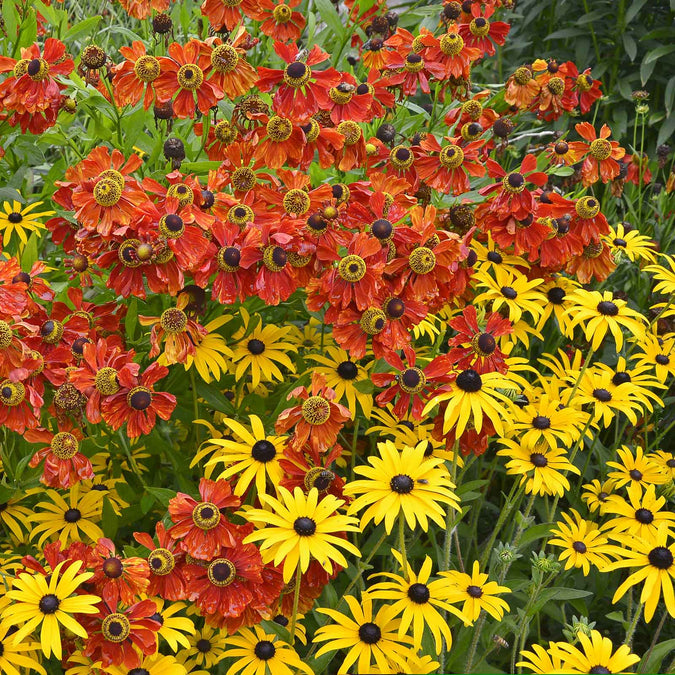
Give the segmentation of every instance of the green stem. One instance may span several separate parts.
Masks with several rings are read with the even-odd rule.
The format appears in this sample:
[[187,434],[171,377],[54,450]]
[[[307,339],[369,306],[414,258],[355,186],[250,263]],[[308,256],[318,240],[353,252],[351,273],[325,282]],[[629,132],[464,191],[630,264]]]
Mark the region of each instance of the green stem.
[[406,547],[405,540],[405,523],[403,511],[401,510],[398,517],[398,523],[399,549],[401,553],[403,562],[403,569],[404,577],[407,581],[409,576],[408,571],[408,564]]
[[296,572],[294,594],[293,607],[290,628],[290,644],[293,646],[295,638],[295,631],[298,611],[301,580],[301,567],[298,565]]
[[638,673],[643,673],[646,666],[653,650],[658,641],[667,616],[668,614],[667,610],[664,610],[663,614],[654,634],[648,650],[641,660],[640,665],[638,669]]
[[464,673],[471,674],[476,651],[481,633],[487,616],[484,610],[481,610],[481,613],[478,622],[475,627],[473,636],[469,652],[464,669]]
[[501,528],[509,514],[517,497],[524,488],[524,482],[519,486],[516,480],[512,486],[511,490],[507,496],[505,504],[501,511],[497,522],[489,540],[484,550],[483,555],[480,561],[480,568],[484,569],[490,557],[493,546]]
[[[590,30],[596,58],[597,65],[601,63],[601,59],[598,41],[594,29],[592,21],[590,24]],[[588,2],[587,0],[583,0],[584,12],[587,16],[590,12]]]
[[642,614],[643,607],[642,603],[638,603],[637,607],[633,616],[625,637],[624,644],[630,648],[632,645],[632,643],[637,624]]

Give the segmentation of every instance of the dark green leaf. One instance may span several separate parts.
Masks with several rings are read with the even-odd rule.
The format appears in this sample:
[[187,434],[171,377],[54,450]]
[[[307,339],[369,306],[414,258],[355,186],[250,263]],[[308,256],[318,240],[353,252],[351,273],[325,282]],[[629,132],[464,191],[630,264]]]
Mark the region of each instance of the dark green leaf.
[[102,513],[102,529],[107,538],[114,539],[117,532],[119,523],[117,514],[116,514],[108,496],[105,496],[103,500]]

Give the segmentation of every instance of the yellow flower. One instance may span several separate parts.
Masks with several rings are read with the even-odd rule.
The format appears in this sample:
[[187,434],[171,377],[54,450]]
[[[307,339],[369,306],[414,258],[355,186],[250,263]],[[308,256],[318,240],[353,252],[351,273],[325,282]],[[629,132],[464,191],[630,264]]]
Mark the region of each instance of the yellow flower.
[[550,544],[564,549],[559,556],[560,561],[566,560],[565,569],[569,569],[573,567],[582,569],[585,576],[589,574],[591,564],[599,568],[611,561],[606,554],[611,552],[612,548],[607,539],[601,533],[595,523],[582,519],[577,510],[571,509],[570,514],[563,512],[562,515],[565,522],[558,521],[555,528],[550,532],[558,537],[549,540]]
[[227,675],[233,675],[242,671],[247,675],[288,675],[301,671],[309,675],[313,675],[313,670],[305,663],[301,659],[292,647],[283,641],[276,635],[267,633],[257,625],[252,628],[242,628],[235,634],[225,640],[228,647],[227,656],[236,659],[227,672]]
[[43,653],[49,658],[52,653],[60,660],[62,656],[60,625],[82,638],[88,638],[87,632],[71,615],[76,614],[97,614],[96,604],[100,602],[100,597],[93,595],[75,594],[78,588],[93,576],[92,572],[78,573],[81,567],[81,561],[71,562],[61,574],[67,561],[63,561],[55,567],[48,579],[38,573],[34,574],[22,573],[13,580],[13,589],[6,594],[13,603],[2,612],[2,626],[23,624],[13,636],[13,644],[19,644],[28,635],[41,626],[40,642]]
[[615,340],[617,352],[622,349],[624,338],[622,328],[626,328],[634,337],[643,338],[645,331],[645,319],[641,314],[628,307],[626,301],[614,297],[612,291],[589,291],[582,289],[578,289],[571,298],[575,303],[569,310],[571,317],[570,327],[574,328],[578,325],[582,325],[586,339],[591,345],[593,350],[598,350],[609,330]]
[[110,666],[104,671],[110,675],[127,675],[135,670],[144,675],[187,675],[186,667],[182,664],[173,656],[166,656],[158,653],[148,656],[142,655],[140,665],[135,669],[131,671],[124,666]]
[[671,334],[663,337],[651,334],[647,334],[644,338],[637,343],[642,353],[635,354],[632,358],[636,360],[639,366],[649,366],[654,370],[656,379],[661,383],[665,383],[667,379],[675,374],[675,335]]
[[263,494],[259,495],[260,502],[269,509],[249,509],[242,513],[247,520],[263,528],[246,536],[244,543],[261,541],[260,549],[264,562],[274,561],[274,565],[279,565],[283,560],[283,576],[285,584],[289,582],[298,567],[302,573],[306,572],[312,559],[316,559],[329,574],[333,572],[333,561],[345,568],[349,564],[337,547],[342,548],[356,556],[361,556],[360,551],[351,543],[335,534],[340,532],[359,531],[356,519],[350,516],[337,514],[337,509],[345,503],[331,494],[325,494],[319,502],[319,491],[313,487],[306,496],[298,486],[292,494],[284,487],[277,486],[279,499]]
[[640,234],[639,230],[634,228],[627,231],[623,223],[618,223],[615,228],[610,227],[609,233],[602,238],[610,247],[617,263],[620,257],[625,256],[632,262],[643,260],[652,263],[656,262],[655,247],[655,243],[650,238]]
[[494,278],[486,271],[476,272],[474,276],[477,282],[477,288],[483,288],[488,289],[480,294],[472,301],[477,305],[486,302],[492,302],[492,311],[496,312],[505,307],[510,321],[515,324],[521,320],[523,314],[529,314],[533,320],[537,321],[542,313],[546,298],[539,289],[543,282],[539,277],[528,281],[526,276],[517,272],[498,267],[494,271]]
[[410,529],[415,529],[418,523],[424,531],[428,530],[430,519],[441,527],[445,527],[445,510],[441,504],[446,504],[459,511],[459,500],[452,490],[455,486],[450,479],[442,458],[424,457],[425,443],[420,443],[415,448],[406,446],[399,452],[392,440],[378,443],[379,457],[368,457],[369,466],[358,466],[353,471],[366,479],[349,482],[343,491],[349,496],[359,495],[349,507],[350,515],[368,506],[361,518],[361,528],[365,527],[372,519],[376,525],[384,520],[386,533],[390,533],[397,517],[402,513]]
[[572,294],[580,287],[579,283],[572,279],[559,275],[557,275],[553,280],[542,285],[540,289],[547,299],[537,325],[537,327],[540,331],[549,319],[553,318],[557,321],[560,332],[564,335],[568,335],[572,332],[569,325],[570,319],[569,310],[573,305]]
[[102,512],[102,505],[104,494],[96,490],[89,491],[80,498],[80,487],[78,483],[69,490],[67,503],[56,490],[49,490],[45,493],[51,501],[39,502],[35,508],[43,511],[32,514],[31,521],[39,524],[31,530],[31,540],[40,535],[38,546],[42,547],[45,541],[56,535],[64,549],[71,541],[82,541],[81,533],[85,535],[85,541],[96,542],[99,538],[104,536],[102,531],[96,522],[101,520]]
[[675,542],[668,544],[670,533],[667,523],[661,523],[655,536],[643,539],[630,535],[616,535],[621,547],[615,547],[616,556],[622,558],[604,567],[601,571],[608,572],[622,568],[640,568],[629,576],[617,589],[612,600],[614,604],[633,586],[644,580],[639,602],[644,603],[645,622],[651,621],[662,593],[666,608],[670,615],[675,618],[675,597],[671,578],[675,578]]
[[233,354],[232,350],[227,346],[223,337],[215,331],[230,320],[231,316],[221,316],[206,324],[203,328],[208,332],[195,345],[195,354],[188,354],[184,366],[186,371],[194,366],[204,382],[209,383],[215,380],[219,381],[222,375],[228,371],[228,366],[225,357],[232,358]]
[[[266,434],[263,424],[258,416],[249,415],[251,431],[239,422],[226,417],[222,422],[234,433],[235,439],[221,438],[212,438],[206,442],[218,447],[206,464],[207,468],[222,463],[226,463],[226,468],[218,475],[218,479],[230,479],[239,473],[233,492],[239,496],[245,494],[254,479],[258,496],[267,492],[268,481],[275,487],[285,475],[278,461],[286,442],[285,437]],[[205,451],[209,450],[208,445]]]
[[541,444],[533,448],[526,447],[518,442],[507,439],[501,439],[500,443],[506,447],[498,451],[498,455],[510,458],[506,465],[508,475],[522,475],[520,484],[525,483],[525,492],[530,494],[563,496],[566,490],[570,489],[570,483],[562,472],[569,471],[579,474],[580,470],[568,461],[565,450]]
[[21,675],[26,672],[30,672],[34,671],[42,675],[46,675],[46,671],[40,664],[36,657],[35,651],[40,649],[40,644],[36,642],[22,640],[16,643],[8,633],[11,626],[8,624],[0,624],[0,672],[4,675]]
[[662,471],[661,467],[646,455],[640,446],[636,447],[634,457],[629,448],[624,445],[616,450],[621,462],[607,462],[607,466],[618,470],[608,473],[608,478],[613,480],[617,488],[621,487],[632,482],[637,482],[645,487],[650,484],[659,485],[667,483],[670,479],[668,475]]
[[[328,616],[338,625],[328,625],[320,627],[314,635],[314,642],[328,642],[317,651],[316,658],[326,653],[343,649],[349,650],[338,671],[339,675],[351,672],[370,673],[373,660],[382,673],[392,673],[392,666],[399,666],[411,651],[408,646],[413,642],[412,637],[399,635],[400,619],[395,618],[396,612],[389,606],[382,606],[375,615],[372,606],[372,598],[367,594],[363,594],[360,603],[353,595],[344,597],[353,618],[336,610],[320,608],[315,611]],[[350,669],[356,662],[356,669]]]
[[608,480],[601,483],[598,479],[594,479],[589,483],[583,485],[584,491],[582,495],[582,499],[586,504],[591,513],[598,511],[600,516],[605,513],[607,506],[607,500],[615,488],[615,484],[613,480]]
[[400,639],[412,627],[413,646],[416,651],[422,649],[422,637],[427,626],[433,637],[437,654],[441,651],[443,638],[449,650],[452,645],[452,636],[446,619],[439,610],[453,613],[464,621],[465,618],[460,611],[443,600],[447,580],[439,579],[431,580],[432,562],[430,556],[425,556],[419,575],[414,572],[409,564],[405,564],[400,553],[394,549],[390,551],[404,572],[404,576],[386,572],[370,575],[369,580],[379,576],[393,580],[380,582],[368,588],[367,594],[373,598],[390,601],[390,606],[401,619],[398,631]]
[[474,561],[471,575],[455,570],[442,572],[438,575],[449,581],[449,585],[445,587],[442,598],[450,603],[463,602],[462,611],[465,617],[464,621],[465,627],[478,620],[481,610],[485,610],[489,615],[499,621],[503,618],[505,612],[511,611],[507,602],[496,596],[512,592],[508,587],[502,586],[493,581],[488,581],[488,573],[480,572],[479,561]]
[[520,653],[521,658],[527,659],[517,663],[516,666],[525,668],[538,675],[550,675],[553,673],[562,673],[562,658],[554,649],[556,644],[550,641],[548,651],[539,645],[533,644],[531,647],[533,651],[522,650]]
[[2,206],[4,213],[0,210],[0,231],[4,231],[3,240],[3,246],[6,247],[15,231],[24,245],[29,241],[26,233],[34,233],[46,227],[36,219],[54,215],[55,211],[46,211],[34,213],[34,209],[44,203],[40,201],[23,207],[18,201],[11,202],[5,201]]
[[244,326],[233,335],[233,339],[238,340],[233,351],[233,361],[236,365],[235,374],[236,381],[240,381],[249,370],[251,375],[253,388],[257,387],[260,382],[283,381],[283,375],[277,364],[284,366],[291,372],[295,373],[295,365],[289,356],[289,352],[296,352],[297,348],[288,340],[292,328],[270,325],[263,327],[259,316],[255,327],[251,330],[247,312],[242,307],[240,311],[244,318]]
[[177,658],[185,667],[190,672],[199,667],[207,668],[209,673],[225,656],[227,632],[206,624],[205,624],[201,630],[195,630],[193,635],[189,637],[190,647],[179,652]]

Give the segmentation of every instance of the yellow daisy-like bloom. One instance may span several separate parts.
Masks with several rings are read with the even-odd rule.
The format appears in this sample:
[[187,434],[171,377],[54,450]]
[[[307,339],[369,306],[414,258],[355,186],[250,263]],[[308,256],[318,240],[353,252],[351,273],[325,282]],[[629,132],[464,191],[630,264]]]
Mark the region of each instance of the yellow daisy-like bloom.
[[[295,631],[295,639],[299,640],[303,645],[307,645],[307,640],[306,629],[302,622],[304,619],[304,614],[298,613],[296,617],[296,621],[294,629]],[[292,617],[277,613],[271,620],[277,624],[289,630]]]
[[549,446],[554,446],[559,443],[571,445],[581,436],[581,429],[585,423],[588,416],[586,413],[563,406],[559,400],[544,395],[536,403],[522,407],[514,406],[512,413],[514,420],[512,428],[520,434],[520,443],[531,447],[545,441]]
[[219,381],[222,375],[228,371],[228,365],[225,357],[229,358],[233,357],[233,352],[227,345],[223,337],[215,331],[230,320],[231,316],[221,316],[206,324],[203,328],[208,332],[195,346],[195,353],[187,355],[184,366],[186,371],[194,366],[204,382],[209,383],[214,380]]
[[197,668],[207,668],[209,673],[225,656],[227,632],[206,624],[199,630],[195,630],[194,634],[189,638],[190,645],[189,649],[182,649],[177,656],[178,661],[184,665],[188,672],[192,672]]
[[249,521],[263,528],[246,536],[244,543],[261,541],[260,548],[264,562],[279,565],[283,560],[283,576],[285,584],[289,582],[298,567],[301,573],[307,572],[311,559],[316,559],[329,574],[333,572],[333,561],[343,567],[347,567],[347,561],[337,547],[341,548],[358,557],[362,554],[351,542],[334,535],[340,532],[360,532],[357,520],[350,515],[337,515],[337,511],[345,502],[330,494],[325,494],[319,503],[319,491],[314,487],[306,494],[297,486],[292,495],[285,487],[277,486],[278,499],[264,494],[259,495],[260,502],[269,509],[249,509],[241,514]]
[[521,475],[520,484],[525,483],[526,494],[551,495],[563,496],[566,490],[570,489],[569,482],[562,471],[579,474],[580,470],[568,461],[566,451],[560,448],[552,447],[542,444],[533,448],[524,446],[518,442],[507,439],[501,439],[500,443],[505,446],[496,453],[511,459],[506,465],[507,475]]
[[662,450],[659,450],[655,452],[647,455],[647,459],[657,465],[665,475],[670,476],[671,480],[675,480],[675,452],[670,452]]
[[617,488],[633,482],[639,482],[644,488],[650,484],[659,485],[667,483],[670,479],[668,475],[662,471],[660,466],[649,458],[640,446],[635,447],[635,457],[626,445],[616,450],[621,462],[607,462],[607,466],[618,470],[608,473],[608,478],[614,481]]
[[32,510],[19,504],[27,495],[26,491],[23,494],[19,493],[5,502],[0,510],[0,523],[4,524],[11,533],[20,542],[24,540],[25,534],[20,525],[20,523],[27,527],[33,514]]
[[261,382],[282,381],[283,375],[277,364],[284,366],[291,372],[295,374],[295,365],[289,356],[289,352],[297,352],[297,348],[287,339],[292,328],[269,325],[263,327],[260,320],[253,329],[249,330],[248,315],[242,307],[241,312],[244,316],[244,326],[233,335],[233,339],[238,340],[233,351],[232,361],[236,364],[235,375],[236,380],[240,381],[246,373],[250,371],[253,389]]
[[68,495],[68,502],[55,490],[49,490],[45,493],[51,501],[39,502],[36,507],[36,513],[32,514],[31,521],[38,524],[31,530],[31,539],[35,539],[39,534],[38,546],[43,547],[44,541],[58,539],[64,549],[71,541],[81,541],[84,534],[86,543],[95,542],[104,535],[101,529],[96,523],[101,520],[104,494],[96,490],[92,490],[80,497],[80,486],[77,484],[70,488]]
[[655,497],[655,485],[650,485],[643,491],[640,482],[633,482],[627,486],[628,500],[616,494],[608,497],[606,502],[605,515],[616,516],[604,523],[601,529],[609,532],[613,538],[617,533],[631,535],[644,539],[651,539],[657,534],[658,528],[664,522],[672,535],[675,524],[675,514],[667,510],[662,510],[666,503],[666,497]]
[[616,486],[614,480],[607,480],[602,483],[599,480],[595,479],[590,483],[582,485],[584,490],[581,498],[586,503],[587,507],[591,513],[598,511],[600,515],[604,515],[607,507],[607,501],[609,497],[613,492]]
[[[335,346],[332,339],[330,326],[324,325],[314,317],[310,317],[308,322],[301,330],[293,324],[287,339],[299,348],[309,351],[320,351],[328,346]],[[322,329],[323,331],[323,340],[322,337]]]
[[227,479],[239,474],[234,489],[234,494],[240,496],[246,493],[251,483],[255,480],[257,495],[267,493],[268,480],[275,487],[285,475],[278,461],[286,442],[286,437],[267,435],[262,422],[258,416],[250,415],[250,430],[239,422],[229,418],[223,419],[223,423],[231,430],[235,438],[212,438],[206,443],[218,446],[213,455],[206,464],[207,468],[224,462],[227,466],[216,478]]
[[153,618],[160,622],[161,626],[158,632],[160,639],[165,641],[173,652],[177,653],[181,648],[190,649],[190,641],[188,636],[194,635],[195,629],[193,622],[188,618],[174,615],[186,608],[186,604],[182,602],[174,602],[168,603],[160,597],[151,598],[156,605],[157,610]]
[[[616,365],[612,367],[600,362],[594,364],[595,369],[610,373],[612,387],[608,385],[611,393],[616,386],[623,384],[630,383],[630,388],[626,389],[628,396],[633,400],[637,401],[649,411],[653,411],[653,404],[663,406],[663,400],[651,389],[665,389],[666,387],[656,379],[653,373],[653,367],[647,363],[638,363],[629,368],[625,358],[619,357]],[[639,357],[639,355],[634,355],[631,360]]]
[[420,341],[423,337],[427,337],[433,344],[442,330],[445,328],[445,320],[438,315],[428,314],[421,322],[412,327],[411,331],[415,342]]
[[640,568],[629,576],[618,588],[612,600],[615,604],[633,586],[644,581],[639,601],[644,604],[645,622],[651,621],[662,594],[667,611],[675,619],[675,596],[671,577],[675,579],[675,542],[668,544],[670,533],[667,523],[661,523],[655,536],[647,539],[641,539],[631,535],[623,535],[615,537],[622,546],[615,548],[616,554],[620,559],[604,567],[602,571],[607,572],[622,568]]
[[[439,662],[434,661],[432,657],[428,655],[419,656],[415,654],[410,650],[408,655],[402,658],[395,672],[400,673],[404,673],[407,675],[428,675],[436,672],[440,666]],[[394,671],[390,668],[382,670],[375,665],[370,667],[370,673],[378,675],[383,675],[390,674]]]
[[504,422],[510,419],[510,399],[497,389],[511,390],[515,384],[508,378],[497,372],[480,374],[471,368],[459,373],[452,383],[448,385],[449,390],[434,397],[425,406],[422,414],[427,415],[437,404],[443,404],[443,412],[444,418],[443,433],[446,434],[453,430],[457,439],[471,424],[479,434],[482,429],[484,417],[488,417],[498,435],[504,435]]
[[227,671],[226,675],[233,675],[239,672],[243,672],[247,675],[292,675],[301,671],[309,675],[313,675],[313,670],[305,663],[301,659],[292,647],[283,641],[275,633],[269,634],[257,625],[252,628],[242,628],[235,634],[225,640],[228,647],[226,656],[237,659]]
[[554,318],[557,322],[561,333],[564,335],[569,335],[571,331],[569,326],[570,318],[568,309],[575,303],[572,299],[572,294],[580,287],[579,283],[572,279],[558,275],[553,280],[542,285],[540,289],[546,300],[536,328],[540,331],[550,318]]
[[25,672],[30,672],[34,671],[42,675],[46,675],[46,672],[37,659],[35,653],[40,647],[40,643],[29,641],[20,641],[15,644],[12,635],[7,634],[10,628],[9,624],[6,625],[0,624],[0,672],[4,675],[21,675]]
[[[642,413],[640,402],[632,396],[632,385],[628,382],[618,385],[613,384],[611,372],[591,367],[584,374],[574,395],[573,404],[578,405],[587,404],[591,409],[592,421],[605,428],[609,427],[618,413],[623,412],[633,425],[637,425],[638,415]],[[573,390],[568,390],[563,397],[563,400],[569,399]]]
[[2,613],[2,626],[23,624],[10,640],[16,645],[20,643],[41,625],[40,641],[42,650],[47,659],[53,654],[60,660],[62,655],[60,626],[83,638],[88,638],[87,632],[71,615],[76,614],[95,614],[98,610],[95,605],[100,602],[100,597],[93,595],[79,595],[74,593],[81,585],[92,577],[94,573],[88,572],[78,574],[81,567],[81,561],[72,562],[63,570],[66,560],[55,567],[48,579],[40,574],[22,573],[12,581],[12,590],[7,593],[7,597],[13,602]]
[[7,246],[14,232],[16,232],[24,246],[28,241],[28,234],[45,229],[45,226],[37,219],[54,215],[55,211],[34,212],[43,202],[39,201],[24,207],[17,201],[10,202],[5,201],[0,212],[0,231],[4,231],[3,238],[3,246]]
[[66,665],[65,675],[106,675],[102,669],[102,661],[94,661],[78,650],[69,656]]
[[670,334],[664,337],[647,334],[644,339],[639,341],[638,345],[642,353],[635,354],[632,358],[636,360],[639,366],[650,366],[654,371],[656,379],[663,384],[667,379],[675,374],[675,334]]
[[579,350],[575,350],[571,359],[565,351],[560,349],[556,355],[545,353],[537,361],[550,370],[560,382],[567,384],[569,387],[573,387],[579,376],[585,359],[584,354]]
[[497,595],[512,592],[509,588],[492,581],[488,581],[488,574],[480,571],[478,561],[474,561],[471,574],[463,573],[456,570],[441,572],[439,576],[443,577],[448,583],[444,589],[443,599],[450,603],[458,603],[463,601],[462,610],[464,617],[464,625],[469,626],[478,619],[481,610],[485,610],[488,614],[500,622],[506,612],[511,611],[508,603]]
[[472,301],[477,305],[481,303],[492,302],[492,311],[496,312],[505,307],[510,321],[514,323],[519,322],[524,314],[529,314],[536,322],[542,313],[546,298],[539,288],[544,281],[539,278],[528,280],[526,276],[497,266],[494,270],[494,278],[486,271],[479,271],[474,274],[474,278],[477,282],[477,288],[487,288]]
[[130,670],[123,666],[109,666],[105,671],[111,675],[126,675],[137,672],[143,675],[187,675],[188,672],[185,666],[172,656],[167,656],[157,653],[150,656],[143,656],[139,665],[136,669]]
[[445,527],[445,510],[441,504],[446,504],[459,511],[459,501],[453,490],[455,486],[451,480],[443,459],[435,457],[424,458],[425,444],[421,443],[414,447],[404,446],[400,452],[392,441],[378,442],[379,457],[368,457],[369,466],[359,466],[354,469],[355,473],[366,478],[348,483],[343,491],[349,496],[359,495],[349,507],[349,514],[357,513],[367,505],[367,509],[360,519],[362,529],[372,520],[376,525],[384,520],[386,533],[390,533],[398,516],[402,513],[410,529],[415,529],[418,523],[426,533],[430,519],[441,527]]
[[436,651],[441,652],[443,638],[449,650],[452,644],[452,637],[447,621],[439,610],[449,611],[464,621],[466,619],[459,610],[443,600],[444,590],[448,583],[443,579],[430,580],[432,568],[432,559],[426,555],[418,576],[413,570],[411,566],[404,561],[400,552],[392,549],[392,554],[404,572],[404,576],[386,572],[373,574],[368,578],[385,577],[392,580],[377,583],[366,591],[372,598],[390,601],[390,606],[401,619],[399,627],[399,638],[406,634],[412,625],[413,646],[416,651],[421,649],[425,627],[428,627],[434,639]]
[[595,523],[583,519],[576,510],[570,509],[570,514],[563,512],[562,516],[565,522],[560,521],[556,522],[556,528],[551,530],[552,534],[558,536],[549,540],[550,544],[564,549],[559,556],[559,561],[566,561],[565,566],[566,570],[573,567],[582,569],[585,576],[589,574],[591,565],[600,568],[611,561],[606,555],[611,552],[613,548],[602,534]]
[[555,649],[555,643],[550,641],[548,651],[539,645],[535,644],[531,646],[532,651],[524,650],[520,652],[520,657],[526,659],[515,664],[520,668],[526,668],[533,673],[540,675],[550,675],[554,673],[562,673],[562,661],[561,657]]
[[551,649],[562,659],[562,672],[571,674],[584,673],[623,673],[640,660],[640,657],[632,653],[627,645],[622,645],[613,653],[613,645],[611,640],[596,630],[592,630],[590,637],[581,632],[576,633],[582,649],[564,642],[553,643]]
[[649,238],[640,234],[639,230],[633,228],[627,231],[623,223],[619,223],[614,227],[610,227],[609,233],[602,238],[609,246],[617,263],[621,257],[625,256],[632,262],[643,260],[652,263],[656,262],[655,242]]
[[515,272],[515,268],[524,268],[529,269],[530,265],[525,258],[511,254],[501,250],[499,246],[495,243],[490,232],[488,230],[487,245],[485,245],[476,239],[472,239],[470,244],[471,248],[477,254],[477,261],[475,265],[475,270],[484,271],[494,268],[501,268],[506,270]]
[[[336,402],[345,402],[354,419],[357,414],[357,401],[367,419],[370,415],[373,407],[372,386],[369,376],[369,371],[372,366],[372,362],[364,366],[354,363],[343,349],[329,346],[324,349],[322,354],[308,354],[306,358],[320,364],[316,367],[312,367],[311,372],[317,372],[323,374],[326,378],[326,384],[336,392]],[[367,392],[370,387],[371,393]]]
[[383,606],[373,615],[372,598],[367,594],[363,594],[360,603],[353,595],[344,597],[353,619],[337,610],[322,608],[315,610],[330,617],[338,625],[328,625],[320,627],[314,635],[314,642],[328,642],[317,651],[316,658],[326,653],[343,649],[349,650],[338,671],[339,675],[349,673],[353,664],[357,663],[355,672],[370,673],[373,662],[384,673],[392,673],[392,667],[399,667],[411,651],[409,645],[414,641],[408,636],[399,636],[400,619],[395,618],[396,612],[389,606]]
[[[661,318],[666,318],[675,315],[675,304],[673,304],[671,295],[675,294],[675,257],[663,254],[659,257],[665,264],[652,264],[643,269],[651,274],[657,282],[652,291],[669,297],[669,301],[657,303],[649,308],[658,311]],[[666,263],[670,270],[665,266]]]
[[575,304],[569,310],[571,317],[570,325],[572,329],[578,325],[582,325],[586,340],[590,342],[593,350],[597,350],[602,343],[608,331],[613,335],[617,351],[622,350],[624,339],[622,328],[627,329],[632,336],[643,339],[645,332],[645,319],[641,314],[628,307],[626,301],[615,298],[611,291],[589,291],[582,289],[578,289],[571,298]]

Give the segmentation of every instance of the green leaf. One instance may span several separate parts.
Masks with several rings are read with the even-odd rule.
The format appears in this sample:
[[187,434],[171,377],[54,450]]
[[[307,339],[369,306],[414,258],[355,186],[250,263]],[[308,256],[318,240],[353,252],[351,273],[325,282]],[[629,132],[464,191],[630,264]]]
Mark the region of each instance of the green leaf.
[[642,86],[644,86],[651,76],[656,65],[656,60],[648,61],[643,60],[640,67],[640,75]]
[[625,19],[625,26],[628,26],[646,3],[648,0],[634,0],[631,5],[626,12]]
[[102,528],[105,536],[113,540],[118,530],[119,523],[117,514],[116,514],[108,496],[105,496],[103,500],[102,513]]
[[138,315],[138,301],[135,296],[129,303],[127,312],[125,318],[125,331],[127,338],[131,340],[134,338],[134,334],[138,325],[137,319]]
[[38,258],[38,240],[42,238],[35,231],[29,238],[21,256],[21,266],[23,270],[30,270],[33,264]]
[[548,35],[543,39],[546,41],[559,39],[564,38],[575,37],[586,34],[586,30],[579,28],[566,28],[554,32]]
[[80,36],[94,31],[102,19],[101,15],[97,15],[83,20],[73,25],[65,34],[64,39],[74,39]]
[[661,127],[658,134],[657,145],[660,145],[666,142],[672,135],[675,131],[675,115],[670,115]]
[[232,402],[226,398],[216,387],[205,383],[200,379],[197,380],[197,393],[199,397],[206,401],[207,404],[217,411],[225,413],[232,416],[235,412]]
[[648,652],[643,659],[639,668],[635,672],[654,673],[661,672],[661,664],[665,657],[675,650],[675,639],[670,639],[655,645],[651,652]]
[[156,501],[154,496],[149,493],[144,495],[141,499],[140,504],[141,510],[143,514],[147,514],[151,509]]
[[675,51],[675,45],[663,45],[649,51],[645,56],[642,63],[650,63],[669,53]]
[[675,99],[675,75],[669,80],[665,90],[664,97],[665,104],[667,115],[670,116],[672,112],[673,106]]
[[570,176],[574,174],[574,169],[570,166],[566,166],[563,165],[553,168],[550,173],[557,176]]
[[550,523],[543,523],[527,528],[526,530],[521,538],[519,547],[522,547],[534,541],[545,537],[549,535],[553,525]]
[[364,380],[354,383],[354,386],[360,393],[369,394],[373,393],[375,389],[373,382],[369,380]]
[[330,0],[315,0],[316,7],[321,17],[331,31],[338,39],[342,39],[345,29],[334,5]]
[[198,161],[196,162],[183,162],[181,165],[181,170],[187,172],[203,173],[205,174],[209,171],[218,169],[223,163],[219,161]]
[[631,61],[635,61],[634,60],[637,54],[637,44],[631,35],[624,33],[622,37],[623,43],[624,48]]
[[176,496],[176,492],[172,490],[164,488],[146,487],[147,492],[151,494],[162,506],[167,507],[170,500]]

